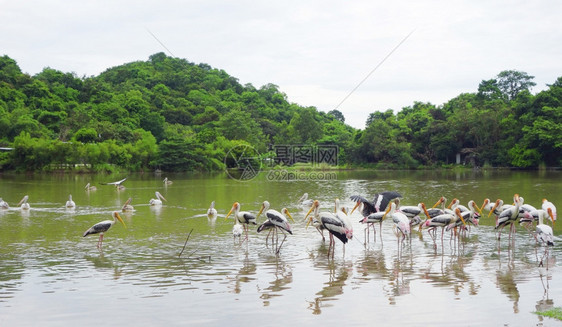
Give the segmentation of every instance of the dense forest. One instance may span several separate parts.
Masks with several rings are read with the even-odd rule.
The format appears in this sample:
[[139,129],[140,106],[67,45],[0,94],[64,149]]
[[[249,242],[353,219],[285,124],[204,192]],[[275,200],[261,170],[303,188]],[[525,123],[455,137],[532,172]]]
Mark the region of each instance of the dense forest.
[[268,84],[257,88],[250,84],[241,85],[238,80],[222,70],[157,53],[145,61],[137,61],[108,69],[97,76],[82,77],[48,68],[33,76],[23,73],[15,60],[7,56],[0,57],[0,148],[0,171],[38,171],[78,165],[82,169],[93,171],[111,171],[122,169],[134,171],[160,169],[166,171],[212,171],[224,169],[224,159],[229,150],[241,145],[250,145],[265,157],[275,157],[274,145],[334,146],[338,149],[337,165],[344,167],[407,168],[440,167],[454,163],[460,153],[463,164],[473,166],[529,168],[562,166],[562,76],[535,96],[529,91],[535,84],[532,76],[520,71],[502,71],[495,78],[481,81],[474,93],[461,94],[440,106],[418,102],[399,110],[376,111],[371,113],[362,131],[346,125],[344,115],[336,109],[326,113],[290,102],[275,84]]

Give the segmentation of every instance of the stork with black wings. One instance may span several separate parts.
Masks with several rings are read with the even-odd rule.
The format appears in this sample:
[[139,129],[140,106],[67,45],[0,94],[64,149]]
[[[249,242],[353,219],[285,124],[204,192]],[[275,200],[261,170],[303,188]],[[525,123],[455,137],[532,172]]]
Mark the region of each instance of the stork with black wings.
[[360,195],[354,195],[350,196],[351,200],[356,202],[356,204],[351,213],[360,206],[362,206],[361,210],[363,217],[366,217],[373,213],[385,211],[389,203],[394,200],[403,196],[395,191],[386,191],[379,193],[375,194],[372,202]]

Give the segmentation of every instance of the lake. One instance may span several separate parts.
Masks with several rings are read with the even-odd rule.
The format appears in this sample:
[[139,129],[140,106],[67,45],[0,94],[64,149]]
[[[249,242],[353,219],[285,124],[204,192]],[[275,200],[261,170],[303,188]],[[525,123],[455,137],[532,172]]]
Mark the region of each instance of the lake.
[[[479,225],[457,244],[446,231],[443,243],[415,230],[400,253],[390,218],[384,222],[375,242],[371,237],[366,245],[359,212],[351,214],[355,237],[344,247],[337,239],[334,258],[328,257],[328,244],[313,227],[305,228],[305,211],[296,204],[304,192],[321,203],[322,210],[333,210],[335,197],[352,209],[351,195],[358,194],[371,199],[376,192],[395,190],[402,193],[402,205],[433,204],[443,195],[449,200],[457,197],[465,206],[472,198],[480,206],[485,198],[511,200],[516,192],[527,202],[539,208],[543,197],[562,207],[562,173],[558,171],[515,172],[503,171],[436,171],[352,172],[339,171],[320,174],[306,172],[288,179],[263,173],[245,182],[229,178],[225,174],[207,175],[144,173],[125,176],[91,175],[0,175],[0,195],[12,208],[0,211],[0,326],[125,325],[269,326],[284,324],[408,326],[561,326],[562,322],[536,315],[534,311],[562,305],[562,265],[558,260],[562,242],[558,239],[543,260],[544,250],[524,228],[518,225],[512,243],[508,240],[507,231],[498,242],[494,228],[494,218],[484,214]],[[256,233],[256,226],[251,226],[248,241],[241,243],[232,237],[233,219],[224,220],[234,202],[240,202],[241,209],[257,213],[263,200],[268,200],[274,209],[288,208],[296,222],[278,254],[266,241],[267,233]],[[98,235],[81,236],[92,224],[111,218],[112,211],[119,210],[129,196],[136,211],[121,214],[127,228],[117,222],[105,235],[101,252],[97,248]],[[213,200],[220,216],[212,223],[204,214]],[[160,208],[148,205],[157,190],[167,199]],[[23,211],[16,205],[24,195],[29,195],[30,211]],[[125,178],[124,191],[103,183]],[[63,207],[70,193],[77,206],[72,211]],[[98,188],[88,192],[83,188],[89,182]],[[558,222],[554,235],[560,236],[562,223]],[[164,186],[163,177],[167,177],[174,183]]]

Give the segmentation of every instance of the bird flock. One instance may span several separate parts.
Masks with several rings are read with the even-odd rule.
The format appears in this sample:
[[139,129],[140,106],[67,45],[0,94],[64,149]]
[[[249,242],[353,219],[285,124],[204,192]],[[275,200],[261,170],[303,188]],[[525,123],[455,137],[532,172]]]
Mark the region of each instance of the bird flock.
[[[360,223],[365,224],[365,243],[369,241],[372,229],[375,243],[377,236],[376,223],[382,240],[382,222],[389,217],[393,220],[392,231],[396,235],[399,252],[405,240],[410,238],[412,231],[417,229],[420,234],[426,229],[436,247],[437,229],[441,229],[440,238],[442,244],[445,232],[449,232],[452,239],[458,239],[470,230],[471,226],[477,226],[484,211],[488,212],[487,217],[495,216],[495,228],[499,242],[505,228],[508,228],[508,238],[512,238],[517,224],[523,227],[534,237],[538,244],[545,245],[545,256],[549,247],[554,245],[553,229],[548,223],[554,225],[557,218],[556,206],[545,198],[539,209],[525,202],[519,194],[514,194],[513,200],[506,204],[501,198],[493,202],[489,199],[485,199],[480,207],[472,200],[468,201],[467,206],[462,205],[455,197],[448,206],[446,197],[440,197],[434,205],[428,208],[423,202],[414,206],[401,204],[402,195],[395,191],[385,191],[374,195],[372,201],[360,195],[352,195],[349,199],[356,204],[351,211],[341,205],[339,199],[334,199],[334,210],[320,211],[320,201],[309,199],[306,192],[298,201],[298,206],[307,211],[305,216],[306,228],[312,225],[325,241],[325,230],[329,235],[328,255],[333,258],[337,239],[343,243],[343,248],[353,237],[353,226],[350,216],[356,209],[361,215]],[[234,219],[233,237],[241,243],[248,241],[250,225],[258,225],[257,220],[263,214],[266,220],[257,227],[258,234],[267,230],[266,244],[270,244],[278,255],[288,235],[292,235],[293,231],[289,218],[294,224],[294,220],[288,209],[284,208],[279,211],[272,209],[268,200],[263,202],[257,214],[241,210],[240,202],[235,202],[225,217],[225,222],[231,215]],[[126,228],[125,224],[118,211],[113,211],[112,219],[102,221],[92,226],[83,233],[84,237],[93,234],[100,234],[97,247],[101,252],[104,234],[118,221]],[[206,212],[209,221],[214,222],[218,215],[214,200]],[[159,192],[155,192],[155,197],[148,202],[152,206],[161,206],[166,200]],[[130,212],[134,210],[131,197],[122,206],[121,212]],[[17,205],[23,210],[29,210],[28,196],[26,194]],[[104,185],[113,185],[118,189],[124,189],[124,179]],[[71,209],[77,207],[70,194],[65,207]],[[9,205],[0,198],[0,209],[9,209]],[[85,191],[95,191],[96,187],[88,183],[85,187]],[[165,186],[173,183],[166,177],[163,181]],[[280,233],[283,237],[280,242]]]

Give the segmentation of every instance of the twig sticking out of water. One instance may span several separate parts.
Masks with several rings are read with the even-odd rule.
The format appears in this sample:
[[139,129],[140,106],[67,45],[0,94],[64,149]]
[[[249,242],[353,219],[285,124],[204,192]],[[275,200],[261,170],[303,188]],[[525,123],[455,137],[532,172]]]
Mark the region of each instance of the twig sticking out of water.
[[187,236],[186,240],[182,249],[178,256],[178,257],[182,257],[181,256],[184,251],[190,236],[193,230],[193,227]]

